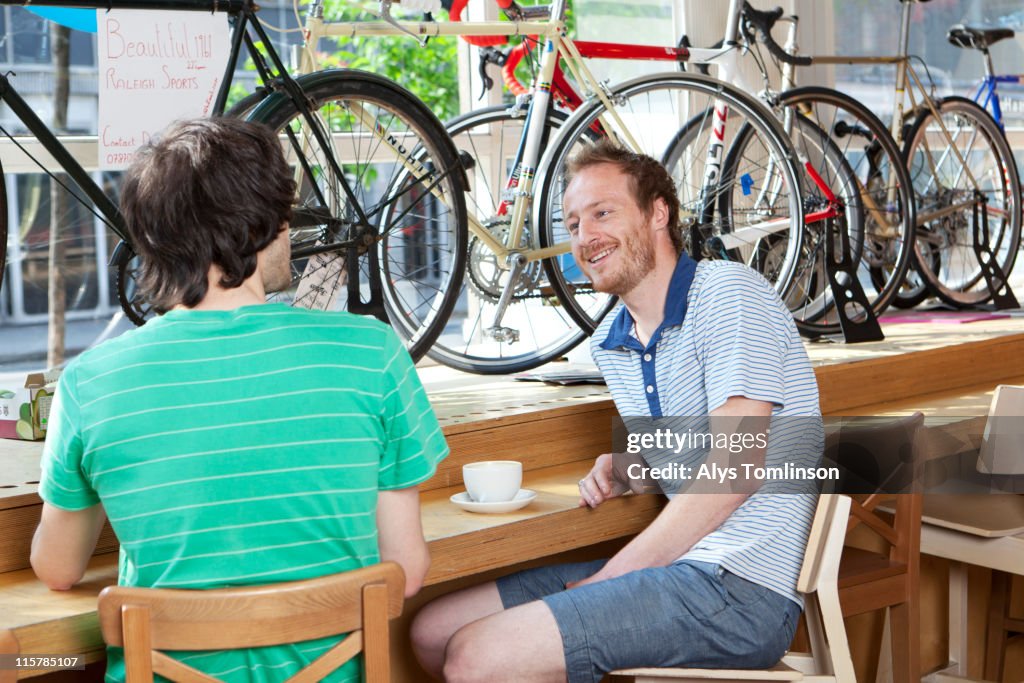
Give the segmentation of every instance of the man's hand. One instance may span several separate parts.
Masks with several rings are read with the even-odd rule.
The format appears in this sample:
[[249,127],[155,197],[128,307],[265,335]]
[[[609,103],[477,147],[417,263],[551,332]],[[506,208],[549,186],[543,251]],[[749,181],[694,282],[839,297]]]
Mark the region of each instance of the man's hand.
[[644,466],[644,462],[639,455],[621,454],[602,454],[597,458],[591,472],[578,483],[580,494],[579,507],[587,506],[594,508],[606,500],[619,496],[628,491],[640,493],[645,491],[645,485],[642,479],[629,476],[629,466],[635,464]]

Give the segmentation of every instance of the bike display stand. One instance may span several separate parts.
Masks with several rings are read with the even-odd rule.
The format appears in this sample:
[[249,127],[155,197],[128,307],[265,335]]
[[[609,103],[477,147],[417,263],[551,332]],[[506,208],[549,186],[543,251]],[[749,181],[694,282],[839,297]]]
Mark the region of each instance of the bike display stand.
[[370,287],[370,299],[366,302],[362,301],[360,290],[361,279],[359,266],[360,250],[358,246],[352,246],[346,249],[346,269],[350,275],[347,279],[348,312],[362,315],[372,315],[385,324],[390,324],[384,305],[376,248],[367,249],[366,254],[368,271],[367,275]]
[[1020,308],[1019,303],[1008,283],[1008,277],[1002,271],[989,244],[989,230],[987,208],[987,201],[984,195],[979,193],[972,212],[973,234],[972,246],[976,256],[983,276],[991,293],[995,310],[1000,310]]
[[[851,253],[847,230],[837,228],[838,222],[835,217],[826,219],[825,242],[825,268],[840,324],[846,343],[880,341],[885,338],[875,314],[857,277],[857,265],[853,260]],[[836,238],[840,241],[842,253],[841,260],[837,261],[834,254]],[[855,308],[858,314],[856,320],[849,315],[851,308]]]

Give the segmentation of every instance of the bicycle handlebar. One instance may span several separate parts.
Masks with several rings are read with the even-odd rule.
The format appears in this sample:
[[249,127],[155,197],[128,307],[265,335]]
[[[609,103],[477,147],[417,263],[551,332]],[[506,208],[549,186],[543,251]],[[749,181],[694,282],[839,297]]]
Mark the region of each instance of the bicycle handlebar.
[[748,3],[744,1],[742,11],[743,16],[749,24],[757,30],[759,41],[764,44],[770,53],[782,62],[797,66],[810,66],[813,62],[811,57],[793,55],[787,52],[772,37],[771,28],[782,16],[784,11],[781,7],[777,7],[772,10],[763,11],[752,8]]

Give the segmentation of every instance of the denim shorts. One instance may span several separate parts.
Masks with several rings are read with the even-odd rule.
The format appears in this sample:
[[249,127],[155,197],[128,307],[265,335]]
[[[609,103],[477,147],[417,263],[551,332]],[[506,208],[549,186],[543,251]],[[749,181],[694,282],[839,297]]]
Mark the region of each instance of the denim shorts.
[[562,640],[569,683],[598,683],[607,671],[633,667],[675,667],[751,669],[771,667],[779,661],[790,646],[801,609],[795,602],[773,591],[735,575],[714,564],[685,560],[666,567],[643,569],[612,579],[566,591],[565,583],[581,580],[597,572],[606,560],[535,568],[499,579],[497,585],[505,609],[542,598],[555,616]]

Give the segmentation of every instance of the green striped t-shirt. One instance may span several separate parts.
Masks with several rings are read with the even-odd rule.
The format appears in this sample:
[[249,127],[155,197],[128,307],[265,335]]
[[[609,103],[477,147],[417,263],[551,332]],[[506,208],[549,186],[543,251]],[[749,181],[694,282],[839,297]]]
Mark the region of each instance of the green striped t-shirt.
[[[280,304],[262,304],[225,311],[174,311],[85,353],[68,366],[58,384],[44,453],[40,494],[47,503],[74,511],[102,502],[121,545],[119,584],[129,586],[200,589],[299,580],[363,567],[379,561],[375,514],[378,491],[409,488],[429,478],[449,451],[408,353],[389,327],[366,317],[289,308]],[[284,680],[338,641],[338,637],[293,645],[240,651],[176,654],[177,658],[213,676],[233,682]],[[124,680],[120,650],[108,649],[108,681]],[[360,667],[352,661],[331,680],[359,680]]]

